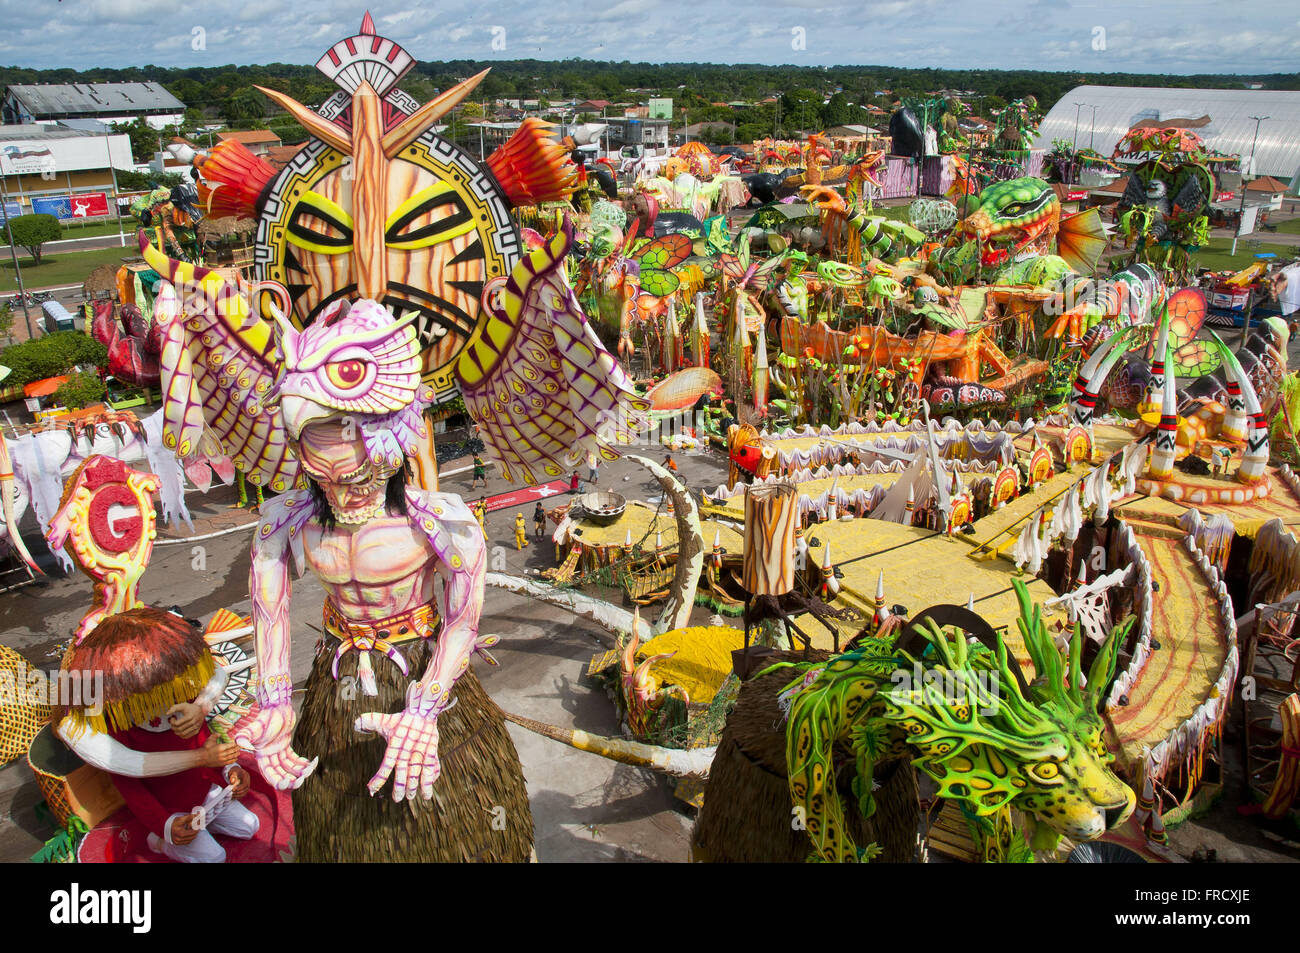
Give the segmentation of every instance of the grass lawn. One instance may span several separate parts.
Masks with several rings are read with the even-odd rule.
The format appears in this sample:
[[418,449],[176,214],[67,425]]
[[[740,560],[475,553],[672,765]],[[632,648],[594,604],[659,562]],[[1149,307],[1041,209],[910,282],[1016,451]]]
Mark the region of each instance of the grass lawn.
[[1288,219],[1289,220],[1277,224],[1277,231],[1292,234],[1300,234],[1300,217]]
[[904,222],[910,222],[909,214],[910,212],[910,202],[905,204],[888,206],[881,204],[875,204],[869,214],[877,216],[882,216],[888,220]]
[[[116,236],[119,232],[119,227],[116,219],[110,219],[92,222],[76,223],[63,223],[63,240],[112,235]],[[122,223],[122,229],[129,243],[139,225],[134,219],[124,219]]]
[[[24,287],[30,289],[82,283],[92,270],[104,264],[120,264],[124,257],[139,257],[138,252],[133,246],[127,246],[76,252],[66,251],[44,254],[40,266],[33,264],[32,259],[25,255],[19,255],[19,265],[22,270]],[[17,291],[17,283],[12,259],[6,254],[0,261],[0,292]]]
[[1193,259],[1197,265],[1217,271],[1222,271],[1231,268],[1238,270],[1242,269],[1255,262],[1254,255],[1258,253],[1275,253],[1279,260],[1292,260],[1300,253],[1300,248],[1290,245],[1275,244],[1264,242],[1257,247],[1252,247],[1247,240],[1239,240],[1236,257],[1230,255],[1232,241],[1231,237],[1211,237],[1209,244],[1194,254]]

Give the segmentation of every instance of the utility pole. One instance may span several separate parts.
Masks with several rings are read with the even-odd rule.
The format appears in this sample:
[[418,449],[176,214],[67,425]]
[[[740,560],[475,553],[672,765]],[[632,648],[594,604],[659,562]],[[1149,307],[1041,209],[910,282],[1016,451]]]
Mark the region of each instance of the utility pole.
[[15,270],[19,298],[23,309],[29,340],[35,337],[20,268],[12,235],[7,204],[7,190],[5,186],[4,175],[0,173],[0,201],[3,211],[6,236]]
[[1094,151],[1095,121],[1095,117],[1097,106],[1091,106],[1092,112],[1092,120],[1090,126],[1090,138],[1089,147],[1090,151]]
[[1248,168],[1243,171],[1240,185],[1239,220],[1237,228],[1235,232],[1230,255],[1236,256],[1238,239],[1240,237],[1244,220],[1244,208],[1246,176],[1253,168],[1253,161],[1260,124],[1271,117],[1250,116],[1256,123]]
[[113,191],[113,205],[119,227],[119,236],[121,248],[126,246],[126,240],[122,223],[121,210],[118,200],[118,186],[115,169],[111,154],[111,142],[109,138],[109,130],[105,126],[104,138],[109,169],[112,177]]

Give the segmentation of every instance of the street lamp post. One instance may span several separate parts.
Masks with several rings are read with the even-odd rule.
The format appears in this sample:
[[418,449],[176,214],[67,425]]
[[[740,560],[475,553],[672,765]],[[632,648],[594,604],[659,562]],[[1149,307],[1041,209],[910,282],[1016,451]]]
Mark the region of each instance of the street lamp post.
[[1077,185],[1078,139],[1078,128],[1080,119],[1081,109],[1088,104],[1084,103],[1075,102],[1076,107],[1076,119],[1072,144],[1073,148],[1072,153],[1072,165],[1074,173],[1073,177]]
[[1092,110],[1092,114],[1090,126],[1090,140],[1089,145],[1090,151],[1094,151],[1095,123],[1095,118],[1097,107],[1094,105],[1090,107]]
[[1248,168],[1243,173],[1240,185],[1239,220],[1235,231],[1230,255],[1235,257],[1238,242],[1244,222],[1245,176],[1253,169],[1253,161],[1260,124],[1271,117],[1250,116],[1256,123]]

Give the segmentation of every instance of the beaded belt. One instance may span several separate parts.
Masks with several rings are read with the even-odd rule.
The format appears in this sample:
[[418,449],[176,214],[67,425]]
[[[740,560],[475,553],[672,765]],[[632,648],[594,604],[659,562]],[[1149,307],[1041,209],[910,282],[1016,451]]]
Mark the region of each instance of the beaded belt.
[[332,675],[337,681],[340,661],[347,652],[355,650],[361,653],[358,665],[358,674],[364,694],[375,697],[378,693],[370,658],[370,651],[379,651],[393,661],[404,675],[409,675],[408,666],[397,645],[420,639],[436,637],[440,620],[436,604],[431,603],[415,607],[395,616],[373,622],[363,622],[347,618],[330,599],[324,602],[323,619],[325,632],[339,640],[332,664]]

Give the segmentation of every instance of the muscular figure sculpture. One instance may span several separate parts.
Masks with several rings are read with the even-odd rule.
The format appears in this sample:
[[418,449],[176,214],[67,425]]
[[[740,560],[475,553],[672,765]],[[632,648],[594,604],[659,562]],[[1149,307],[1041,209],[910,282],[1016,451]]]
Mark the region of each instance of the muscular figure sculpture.
[[[264,777],[279,788],[293,787],[299,860],[369,860],[528,859],[533,829],[518,759],[501,717],[467,667],[476,647],[485,568],[483,535],[459,497],[406,488],[404,470],[373,464],[354,423],[334,418],[303,427],[297,455],[311,489],[287,494],[268,504],[255,544],[250,586],[258,642],[260,714],[236,731],[236,740],[254,745]],[[318,648],[299,720],[291,704],[288,549],[300,546],[307,565],[325,588],[324,641]],[[433,800],[441,769],[440,748],[463,761]],[[440,626],[435,592],[441,580],[445,615]],[[372,796],[392,779],[391,804]]]

